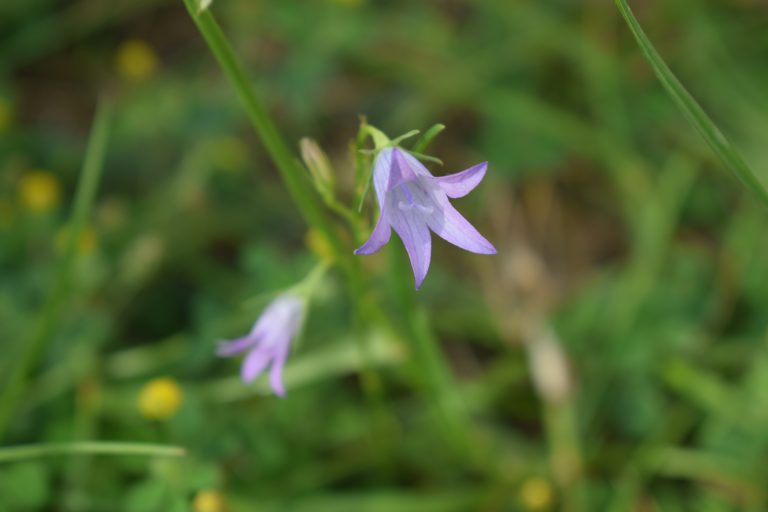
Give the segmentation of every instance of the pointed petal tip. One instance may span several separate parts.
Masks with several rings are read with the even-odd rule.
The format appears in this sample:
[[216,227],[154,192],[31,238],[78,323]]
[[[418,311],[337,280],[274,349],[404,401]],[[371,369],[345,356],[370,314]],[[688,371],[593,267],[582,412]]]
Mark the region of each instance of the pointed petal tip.
[[467,250],[476,254],[489,255],[493,255],[497,254],[497,250],[492,244],[488,243],[489,244],[470,249],[464,248]]
[[497,249],[489,241],[488,243],[488,247],[482,252],[478,252],[478,254],[493,255],[497,254]]
[[283,368],[287,356],[287,352],[280,356],[274,361],[270,371],[269,377],[270,385],[276,396],[283,397],[285,396],[285,389],[283,381]]
[[387,219],[384,213],[382,213],[379,218],[369,239],[359,248],[355,249],[354,254],[357,255],[369,255],[376,252],[389,242],[391,235],[391,228]]
[[215,349],[216,356],[226,358],[233,357],[249,349],[252,343],[250,335],[232,340],[222,339],[217,341],[217,345]]
[[469,168],[461,172],[436,178],[438,182],[448,197],[457,198],[464,197],[480,184],[484,178],[488,167],[488,162],[486,161]]

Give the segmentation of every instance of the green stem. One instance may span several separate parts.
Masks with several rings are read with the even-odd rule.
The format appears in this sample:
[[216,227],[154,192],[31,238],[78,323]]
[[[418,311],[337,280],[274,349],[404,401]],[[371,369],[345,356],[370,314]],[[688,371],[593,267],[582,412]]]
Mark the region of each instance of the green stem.
[[563,510],[567,512],[578,512],[586,510],[583,483],[583,464],[574,403],[570,397],[559,403],[544,400],[544,418],[548,445],[550,450],[550,464],[553,475],[563,494]]
[[[218,62],[238,94],[250,120],[283,179],[294,202],[308,224],[321,232],[331,246],[335,259],[346,275],[350,292],[357,306],[357,316],[370,320],[370,311],[361,304],[368,303],[369,291],[361,276],[359,265],[350,248],[346,247],[339,236],[334,225],[324,212],[322,202],[311,186],[304,168],[295,159],[263,105],[254,92],[240,62],[209,9],[199,14],[194,0],[184,0],[189,13]],[[364,362],[362,373],[365,394],[378,412],[378,418],[386,415],[383,392],[378,375],[374,372],[370,358],[370,351],[360,348]],[[334,209],[353,224],[353,219],[344,212]]]
[[67,298],[71,276],[76,258],[76,249],[82,232],[87,222],[93,205],[103,166],[111,108],[103,102],[99,104],[91,131],[83,167],[78,184],[73,211],[68,226],[66,244],[56,269],[54,280],[37,326],[15,366],[0,396],[0,441],[5,435],[12,415],[29,379],[29,375],[36,367],[61,318],[62,307]]
[[471,423],[466,406],[461,402],[460,392],[453,377],[452,372],[431,329],[426,313],[416,300],[410,269],[404,253],[393,252],[391,256],[392,272],[397,278],[394,283],[396,296],[406,320],[407,336],[410,340],[413,353],[414,372],[431,403],[437,406],[438,419],[441,427],[448,440],[458,452],[464,455],[475,455],[469,450]]
[[0,463],[5,463],[50,456],[87,454],[92,455],[122,455],[145,456],[181,457],[186,455],[186,451],[183,447],[151,444],[116,442],[104,442],[92,441],[90,442],[56,443],[32,445],[26,445],[0,448]]
[[[294,202],[308,224],[320,230],[325,236],[338,256],[348,252],[334,228],[333,224],[324,213],[321,202],[313,190],[304,170],[290,150],[267,112],[266,108],[254,93],[249,80],[233,50],[209,9],[199,13],[195,0],[184,0],[190,15],[225,74],[235,89],[244,107],[249,118],[271,158],[276,166]],[[349,258],[340,258],[341,263]]]

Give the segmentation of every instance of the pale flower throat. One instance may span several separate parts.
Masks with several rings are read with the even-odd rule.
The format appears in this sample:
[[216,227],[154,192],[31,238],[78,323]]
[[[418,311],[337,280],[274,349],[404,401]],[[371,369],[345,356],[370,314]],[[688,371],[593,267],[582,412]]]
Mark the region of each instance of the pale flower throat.
[[398,202],[398,208],[403,211],[407,211],[411,209],[415,206],[419,210],[426,214],[430,214],[433,212],[433,208],[430,206],[417,203],[406,183],[401,183],[398,188],[402,192],[406,199],[407,203],[402,200]]

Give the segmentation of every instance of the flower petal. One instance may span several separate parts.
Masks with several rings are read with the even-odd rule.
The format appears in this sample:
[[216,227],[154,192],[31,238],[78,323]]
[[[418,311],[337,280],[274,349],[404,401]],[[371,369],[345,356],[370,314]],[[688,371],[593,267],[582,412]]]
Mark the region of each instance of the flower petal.
[[390,187],[388,186],[391,172],[393,148],[384,148],[379,153],[375,159],[373,173],[373,182],[380,208],[384,208],[386,193]]
[[426,275],[429,268],[431,256],[431,236],[426,223],[422,218],[401,210],[396,206],[390,210],[391,223],[392,227],[397,233],[403,242],[409,257],[414,274],[415,280],[415,286],[418,290]]
[[354,254],[359,255],[368,255],[376,252],[390,240],[391,234],[391,228],[383,210],[374,229],[369,239],[359,248],[354,251]]
[[249,383],[253,381],[263,370],[269,362],[272,354],[269,351],[261,349],[255,349],[248,354],[243,363],[241,369],[241,377],[244,382]]
[[417,176],[432,178],[434,177],[429,171],[424,164],[411,154],[407,152],[397,149],[401,156],[407,163],[413,176],[410,178],[412,179]]
[[465,196],[475,188],[484,178],[487,168],[488,162],[483,162],[461,172],[436,178],[436,180],[448,197],[453,198],[457,198]]
[[221,357],[231,357],[247,350],[255,345],[259,341],[253,335],[249,334],[249,335],[234,339],[235,340],[222,340],[217,347],[216,350],[217,355]]
[[274,360],[270,370],[270,384],[275,394],[281,397],[285,396],[285,389],[283,381],[283,368],[287,358],[288,350],[286,349],[283,353],[279,354]]
[[416,165],[421,165],[415,159],[398,148],[384,148],[378,155],[374,165],[374,186],[376,190],[380,206],[381,208],[385,203],[386,193],[402,184],[415,180],[418,176],[418,167],[414,168],[412,160],[416,162]]
[[429,216],[427,221],[430,229],[443,239],[461,248],[474,253],[485,254],[495,254],[496,250],[493,245],[478,232],[450,203],[447,198],[443,197],[437,201],[440,207],[440,211],[441,215],[433,215]]

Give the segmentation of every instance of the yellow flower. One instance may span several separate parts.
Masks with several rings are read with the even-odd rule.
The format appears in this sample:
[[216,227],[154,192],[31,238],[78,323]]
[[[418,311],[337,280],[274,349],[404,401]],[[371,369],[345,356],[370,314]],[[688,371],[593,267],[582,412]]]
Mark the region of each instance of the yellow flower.
[[0,132],[2,132],[10,125],[11,121],[11,111],[10,107],[6,101],[2,98],[0,98]]
[[215,490],[202,490],[197,493],[193,502],[193,508],[194,512],[226,512],[226,505],[223,497],[221,493]]
[[145,418],[155,420],[165,420],[169,419],[176,413],[180,406],[182,401],[182,390],[175,380],[165,377],[151,380],[141,390],[138,401],[138,406],[141,413]]
[[524,481],[520,490],[520,501],[527,510],[540,511],[552,509],[554,494],[551,484],[545,479],[537,477],[532,477]]
[[61,187],[59,182],[55,175],[47,171],[41,170],[26,172],[21,178],[18,185],[18,193],[21,204],[30,211],[37,213],[45,212],[59,205],[61,197]]
[[158,59],[155,51],[147,42],[140,40],[132,39],[124,41],[118,48],[116,55],[116,67],[120,76],[126,79],[136,81],[142,81],[147,79],[153,75],[158,66]]
[[[97,233],[92,227],[85,227],[80,234],[76,247],[76,253],[81,256],[85,256],[93,252],[97,244]],[[68,239],[68,230],[66,226],[60,229],[56,234],[55,245],[56,249],[60,252],[63,252]]]

